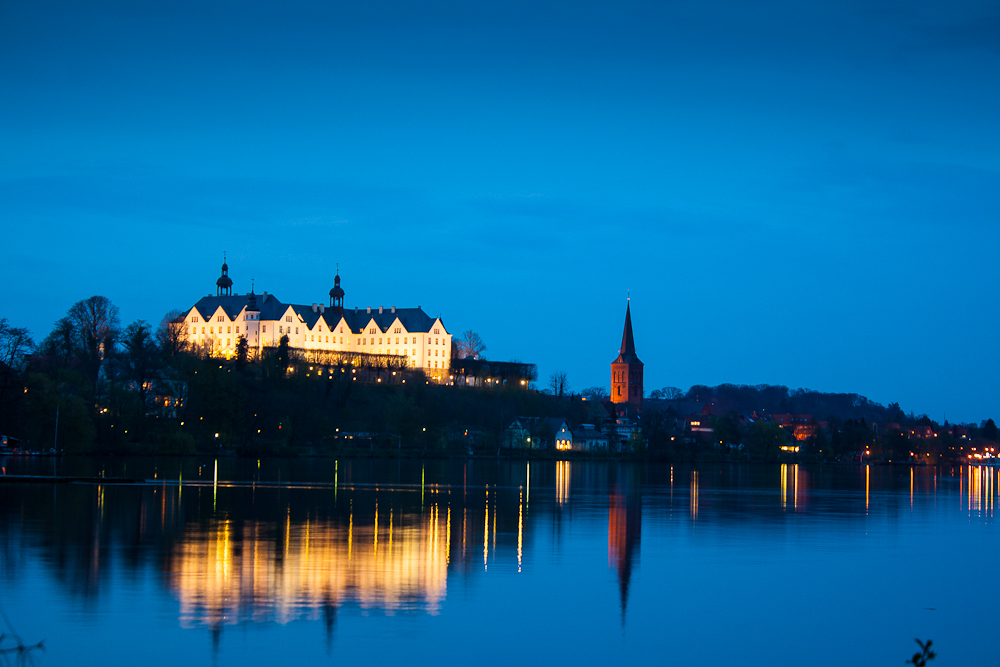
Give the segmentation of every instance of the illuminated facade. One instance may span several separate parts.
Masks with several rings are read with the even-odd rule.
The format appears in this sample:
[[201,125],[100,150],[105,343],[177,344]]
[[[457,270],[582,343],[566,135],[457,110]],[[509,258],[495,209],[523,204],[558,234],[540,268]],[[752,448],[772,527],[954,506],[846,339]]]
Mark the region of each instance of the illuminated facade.
[[240,336],[246,338],[250,352],[259,353],[263,347],[277,346],[281,338],[288,335],[289,347],[305,351],[361,353],[404,357],[411,368],[421,368],[430,375],[441,375],[450,368],[452,336],[446,329],[441,319],[428,316],[421,308],[387,308],[345,309],[343,305],[344,292],[338,272],[329,295],[329,306],[316,303],[309,305],[286,304],[267,292],[257,295],[252,291],[245,294],[233,293],[228,266],[225,262],[217,286],[217,295],[204,297],[175,321],[187,343],[213,356],[232,356],[236,354]]
[[624,408],[631,406],[640,409],[643,399],[643,364],[636,355],[629,304],[627,307],[622,342],[618,357],[611,364],[612,379],[611,386],[611,401],[619,412],[624,412]]
[[815,435],[817,430],[817,423],[809,414],[775,414],[771,417],[781,428],[792,431],[795,440],[801,442],[806,440]]

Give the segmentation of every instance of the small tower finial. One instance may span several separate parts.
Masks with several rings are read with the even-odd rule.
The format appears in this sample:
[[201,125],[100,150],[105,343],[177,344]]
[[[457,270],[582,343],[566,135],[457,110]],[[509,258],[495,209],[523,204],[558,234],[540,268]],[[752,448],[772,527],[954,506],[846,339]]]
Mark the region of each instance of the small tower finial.
[[341,279],[339,275],[339,263],[336,264],[337,272],[334,281],[334,287],[329,291],[331,309],[340,314],[343,314],[343,299],[345,294],[343,289],[340,284],[341,283]]
[[231,295],[232,281],[228,274],[228,265],[226,259],[226,254],[224,250],[224,262],[221,268],[221,274],[219,278],[216,282],[217,286],[217,296],[227,295]]

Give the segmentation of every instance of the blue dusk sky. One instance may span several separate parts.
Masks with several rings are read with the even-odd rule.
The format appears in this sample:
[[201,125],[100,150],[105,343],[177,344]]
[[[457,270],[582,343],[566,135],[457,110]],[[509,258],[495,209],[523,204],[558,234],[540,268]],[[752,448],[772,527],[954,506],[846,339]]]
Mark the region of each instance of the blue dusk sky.
[[338,262],[349,306],[421,306],[455,333],[471,328],[483,336],[491,358],[536,362],[542,378],[563,369],[574,389],[608,384],[630,289],[637,350],[645,365],[645,388],[733,382],[855,392],[941,420],[968,421],[998,416],[998,257],[1000,210],[1000,7],[994,2],[851,1],[504,2],[92,1],[4,0],[0,5],[0,135],[1,315],[42,339],[73,302],[99,293],[119,304],[124,323],[140,318],[153,322],[213,291],[225,250],[237,292],[266,290],[286,302],[326,302]]

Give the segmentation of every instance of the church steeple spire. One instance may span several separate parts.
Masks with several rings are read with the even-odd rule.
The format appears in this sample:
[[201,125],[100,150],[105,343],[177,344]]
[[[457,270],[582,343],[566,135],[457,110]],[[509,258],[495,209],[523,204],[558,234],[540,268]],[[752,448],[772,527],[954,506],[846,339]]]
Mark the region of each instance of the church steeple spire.
[[636,354],[630,310],[630,301],[627,305],[622,342],[618,359],[616,362],[620,363],[623,361],[627,363],[642,363],[638,358]]
[[618,357],[611,364],[612,375],[611,392],[611,403],[618,403],[631,404],[640,407],[643,399],[643,364],[636,355],[629,300],[627,306],[622,341]]

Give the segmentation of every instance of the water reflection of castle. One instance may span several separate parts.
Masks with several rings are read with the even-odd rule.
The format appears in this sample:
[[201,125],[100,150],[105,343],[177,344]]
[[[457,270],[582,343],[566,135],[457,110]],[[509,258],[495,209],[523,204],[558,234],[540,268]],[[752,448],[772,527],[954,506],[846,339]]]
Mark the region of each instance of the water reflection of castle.
[[365,525],[355,525],[353,513],[347,527],[328,521],[293,524],[289,518],[283,526],[260,522],[247,522],[238,527],[231,521],[222,520],[189,529],[174,550],[169,565],[169,583],[181,601],[181,624],[217,626],[245,621],[275,620],[284,623],[300,616],[314,619],[347,601],[390,612],[416,608],[435,613],[445,595],[450,545],[450,511],[434,506],[424,515],[384,513]]
[[[498,537],[504,552],[516,546],[516,567],[520,571],[525,550],[530,486],[486,490],[483,506],[440,493],[422,509],[393,503],[353,505],[348,514],[322,518],[238,518],[226,517],[187,524],[163,562],[168,586],[180,602],[180,622],[185,627],[206,626],[215,629],[244,622],[274,621],[282,624],[299,618],[332,620],[344,604],[393,613],[414,611],[436,614],[446,595],[449,570],[467,573],[481,556],[482,571],[488,571],[496,556]],[[608,565],[617,572],[623,622],[641,534],[641,496],[631,479],[619,479],[610,485],[608,499]],[[573,472],[569,461],[555,465],[555,504],[570,509],[570,479]]]

